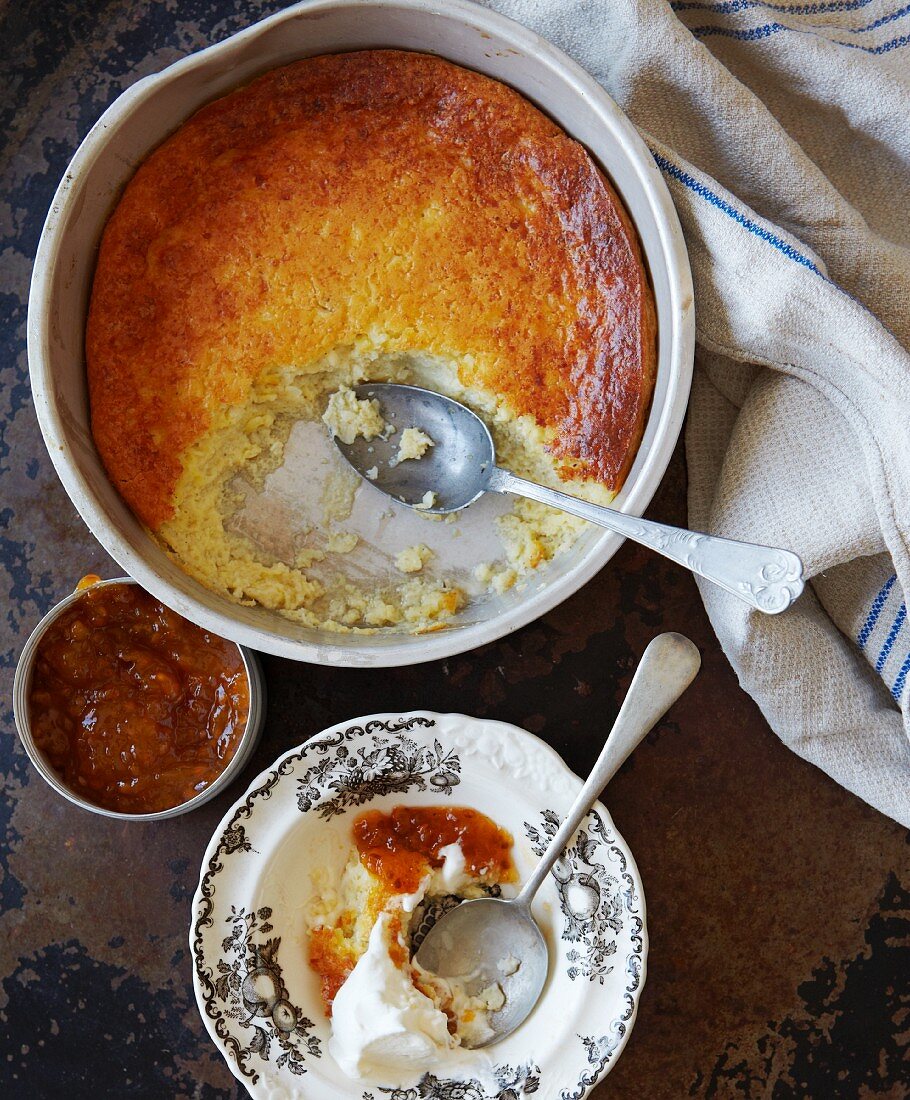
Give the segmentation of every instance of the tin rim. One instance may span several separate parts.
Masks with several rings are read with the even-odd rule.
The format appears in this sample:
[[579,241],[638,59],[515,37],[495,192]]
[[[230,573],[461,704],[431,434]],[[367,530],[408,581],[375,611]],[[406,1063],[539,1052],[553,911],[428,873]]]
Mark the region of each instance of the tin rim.
[[[55,371],[57,274],[64,261],[93,165],[118,135],[136,130],[135,114],[177,81],[197,72],[212,75],[255,47],[269,68],[281,63],[272,47],[259,49],[259,40],[286,22],[344,16],[354,27],[361,12],[418,16],[438,27],[438,46],[431,51],[449,57],[448,45],[467,29],[525,59],[531,71],[553,73],[562,95],[594,112],[605,142],[610,135],[618,157],[635,176],[634,188],[654,237],[651,247],[642,242],[651,274],[659,267],[666,272],[667,285],[657,304],[664,310],[659,342],[666,342],[666,389],[659,406],[652,404],[643,441],[615,507],[631,515],[641,515],[660,483],[681,433],[691,384],[694,350],[694,310],[691,272],[682,231],[669,189],[645,142],[601,85],[561,50],[513,20],[467,0],[449,0],[442,6],[427,0],[303,0],[136,82],[110,106],[78,149],[57,192],[39,242],[30,294],[28,328],[30,374],[39,424],[58,476],[87,526],[119,564],[162,602],[192,621],[238,643],[293,660],[351,668],[412,665],[462,654],[510,634],[558,606],[603,568],[624,542],[620,536],[607,532],[542,589],[487,618],[433,634],[352,640],[319,631],[280,629],[263,619],[252,619],[184,573],[175,575],[130,512],[101,488],[97,455],[74,444]],[[397,33],[370,46],[409,48]],[[326,52],[353,48],[347,31],[338,30],[339,43]],[[541,105],[549,113],[549,99]]]
[[36,654],[41,641],[47,631],[63,612],[87,592],[103,586],[122,584],[139,584],[133,578],[125,576],[100,580],[75,590],[51,608],[33,629],[19,657],[13,682],[13,707],[15,724],[20,741],[34,767],[49,786],[74,805],[93,813],[110,818],[129,821],[154,821],[182,815],[200,806],[220,793],[237,777],[248,761],[261,736],[265,712],[265,683],[259,659],[253,651],[235,642],[243,662],[248,684],[249,706],[247,720],[234,754],[224,769],[207,788],[186,801],[163,810],[145,813],[132,813],[110,810],[89,801],[69,787],[48,762],[34,741],[30,723],[29,693]]

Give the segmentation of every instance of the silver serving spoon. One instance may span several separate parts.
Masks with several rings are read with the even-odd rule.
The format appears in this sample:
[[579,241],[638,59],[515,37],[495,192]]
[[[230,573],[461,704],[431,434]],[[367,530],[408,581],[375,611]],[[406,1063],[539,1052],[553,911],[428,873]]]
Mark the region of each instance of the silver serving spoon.
[[506,999],[501,1009],[488,1017],[493,1034],[482,1046],[499,1041],[524,1022],[539,998],[548,974],[548,950],[546,941],[530,910],[532,900],[601,792],[639,743],[691,683],[701,665],[697,646],[679,633],[664,633],[653,640],[645,650],[618,715],[595,766],[536,868],[514,900],[488,898],[466,901],[444,914],[427,934],[414,958],[422,968],[447,978],[459,978],[472,996],[498,983]]
[[[463,404],[422,388],[388,383],[367,383],[354,388],[359,399],[376,398],[385,420],[397,429],[388,440],[358,438],[350,445],[334,439],[341,453],[361,476],[368,476],[371,484],[405,504],[436,515],[461,510],[487,492],[512,493],[564,510],[648,547],[724,588],[759,610],[773,615],[785,610],[803,591],[803,565],[798,555],[782,549],[724,539],[631,516],[528,481],[496,467],[494,442],[484,422]],[[394,463],[402,429],[416,426],[436,444],[420,459]]]

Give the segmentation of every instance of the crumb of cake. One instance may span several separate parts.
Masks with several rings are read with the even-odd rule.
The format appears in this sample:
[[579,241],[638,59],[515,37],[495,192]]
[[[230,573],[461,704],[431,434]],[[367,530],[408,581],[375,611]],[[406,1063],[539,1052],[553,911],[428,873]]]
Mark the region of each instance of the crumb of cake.
[[505,996],[501,986],[497,983],[494,983],[482,990],[478,997],[483,1007],[487,1010],[493,1012],[501,1011],[505,1003]]
[[408,460],[420,460],[429,448],[435,447],[435,442],[426,434],[416,427],[409,427],[404,429],[401,435],[398,452],[389,465],[395,465]]
[[346,465],[340,463],[331,472],[326,480],[321,500],[323,511],[321,519],[323,524],[328,527],[341,522],[349,518],[353,509],[356,494],[361,484],[361,480],[355,471]]
[[341,554],[349,553],[355,549],[359,542],[359,538],[356,534],[349,532],[337,532],[330,535],[325,546],[329,552]]
[[490,586],[492,590],[498,594],[502,594],[515,585],[518,575],[514,569],[508,568],[496,572],[491,579]]
[[388,427],[381,414],[379,402],[374,399],[360,399],[348,386],[340,386],[330,397],[322,419],[336,437],[347,445],[353,444],[356,438],[362,437],[368,441],[387,432]]
[[433,508],[436,504],[437,498],[437,494],[432,491],[427,491],[424,495],[420,502],[414,505],[414,508],[418,510],[425,510]]
[[378,477],[379,473],[378,466],[374,465],[365,471],[365,476],[367,479],[374,480]]
[[396,567],[400,572],[408,574],[419,572],[434,555],[432,550],[424,544],[418,544],[404,549],[398,554],[395,560]]
[[490,563],[480,563],[473,571],[474,578],[482,584],[486,586],[489,591],[500,595],[507,591],[515,585],[519,575],[515,568],[509,567],[497,569]]
[[401,585],[400,590],[402,602],[403,621],[413,626],[429,625],[441,620],[448,619],[464,606],[466,596],[463,590],[444,581],[427,580],[416,578]]

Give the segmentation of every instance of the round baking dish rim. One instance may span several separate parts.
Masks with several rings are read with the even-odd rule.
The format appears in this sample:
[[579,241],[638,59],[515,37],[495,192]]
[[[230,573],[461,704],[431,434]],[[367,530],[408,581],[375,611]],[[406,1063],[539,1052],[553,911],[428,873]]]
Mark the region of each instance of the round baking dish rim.
[[657,337],[672,347],[667,395],[637,478],[618,495],[616,506],[627,514],[640,515],[655,493],[676,445],[686,411],[694,356],[694,312],[692,278],[682,232],[669,190],[645,142],[602,87],[563,52],[517,22],[466,0],[448,0],[444,6],[423,0],[304,0],[134,83],[103,113],[77,150],[56,193],[40,239],[32,276],[28,322],[28,350],[34,399],[40,427],[58,476],[91,532],[125,570],[157,598],[188,619],[239,644],[295,660],[353,667],[391,667],[422,663],[455,655],[494,641],[530,623],[575,593],[607,564],[625,540],[610,532],[575,565],[543,590],[488,620],[416,637],[401,635],[401,642],[371,649],[284,637],[239,621],[171,584],[133,548],[73,460],[62,426],[49,366],[49,306],[60,245],[59,223],[75,183],[98,153],[109,127],[123,122],[148,96],[183,72],[229,56],[272,27],[302,14],[312,18],[345,7],[411,10],[446,18],[459,17],[479,34],[491,34],[519,45],[530,59],[551,67],[573,94],[594,104],[638,175],[661,242],[660,255],[645,254],[649,266],[658,260],[668,268],[670,333],[660,328]]

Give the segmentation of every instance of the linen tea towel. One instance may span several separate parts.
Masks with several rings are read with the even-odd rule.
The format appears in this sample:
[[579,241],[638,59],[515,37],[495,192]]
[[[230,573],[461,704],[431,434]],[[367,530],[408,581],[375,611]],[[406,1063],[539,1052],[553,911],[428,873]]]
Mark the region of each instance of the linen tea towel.
[[821,0],[811,3],[772,3],[753,0],[489,0],[487,5],[517,20],[561,47],[602,83],[641,131],[675,199],[689,250],[696,292],[696,367],[686,434],[690,526],[719,535],[790,547],[803,557],[811,582],[801,600],[783,616],[765,617],[705,581],[698,584],[713,626],[740,680],[785,744],[881,811],[910,827],[910,623],[906,623],[906,596],[910,591],[910,134],[910,5],[888,0]]

